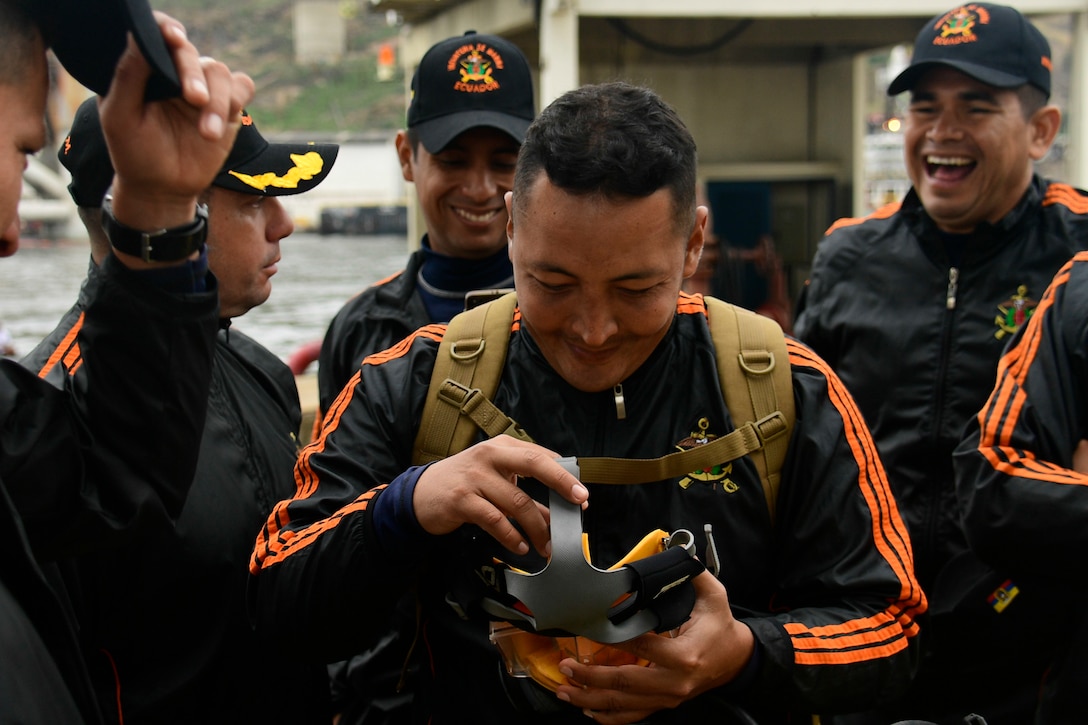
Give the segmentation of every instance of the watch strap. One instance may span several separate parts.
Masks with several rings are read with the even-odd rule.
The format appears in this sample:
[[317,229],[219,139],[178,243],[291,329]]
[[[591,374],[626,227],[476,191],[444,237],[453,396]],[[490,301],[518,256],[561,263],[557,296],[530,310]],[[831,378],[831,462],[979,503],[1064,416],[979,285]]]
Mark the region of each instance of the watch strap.
[[198,205],[196,219],[182,226],[148,232],[135,229],[127,226],[117,220],[113,213],[111,196],[107,196],[102,203],[102,226],[112,246],[119,251],[141,258],[146,262],[159,261],[179,261],[188,257],[203,247],[207,237],[207,209],[202,205]]

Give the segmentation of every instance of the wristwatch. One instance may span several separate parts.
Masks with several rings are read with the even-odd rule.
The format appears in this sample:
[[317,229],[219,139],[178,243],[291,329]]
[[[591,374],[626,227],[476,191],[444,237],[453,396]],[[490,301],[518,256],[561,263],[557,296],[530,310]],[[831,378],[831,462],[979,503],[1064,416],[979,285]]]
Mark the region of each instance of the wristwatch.
[[102,226],[112,246],[119,251],[142,258],[145,262],[158,261],[179,261],[188,257],[194,252],[202,248],[207,238],[207,208],[203,205],[197,205],[197,215],[194,221],[179,227],[148,232],[134,229],[123,224],[114,217],[112,207],[112,196],[106,196],[102,204]]

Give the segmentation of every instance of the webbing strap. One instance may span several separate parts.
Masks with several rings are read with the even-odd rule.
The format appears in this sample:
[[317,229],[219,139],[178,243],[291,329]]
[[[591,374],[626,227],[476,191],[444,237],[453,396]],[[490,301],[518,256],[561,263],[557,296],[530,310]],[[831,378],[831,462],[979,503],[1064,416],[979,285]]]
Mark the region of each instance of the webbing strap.
[[[775,517],[775,509],[782,468],[788,447],[795,414],[788,354],[781,328],[772,319],[710,297],[705,297],[709,323],[716,346],[719,377],[733,421],[751,420],[759,421],[777,411],[785,423],[785,435],[764,438],[765,446],[751,457],[760,475],[772,521]],[[746,389],[747,395],[734,393]]]
[[633,459],[598,457],[577,459],[583,482],[606,484],[629,484],[654,482],[683,476],[732,461],[765,447],[767,442],[778,438],[787,431],[786,421],[780,412],[776,411],[762,419],[742,425],[729,434],[702,445],[653,459]]
[[504,434],[529,442],[533,442],[532,438],[523,430],[519,424],[491,402],[478,388],[471,389],[447,377],[441,385],[438,394],[440,398],[460,414],[468,417],[490,438]]
[[[442,459],[471,445],[477,430],[472,420],[461,415],[461,406],[452,404],[439,394],[448,380],[470,391],[475,383],[484,398],[492,398],[498,386],[506,353],[510,324],[516,304],[516,294],[510,293],[493,301],[457,315],[450,323],[439,347],[428,393],[413,450],[413,464],[419,465]],[[492,344],[489,349],[486,341],[489,324],[491,328]]]
[[[712,337],[716,347],[719,379],[736,431],[706,444],[653,459],[578,458],[583,481],[606,484],[646,483],[683,476],[749,455],[758,469],[773,522],[779,483],[795,415],[788,355],[781,329],[774,320],[710,297],[704,297]],[[420,464],[438,460],[470,446],[478,428],[491,437],[504,434],[528,441],[533,440],[519,425],[490,401],[498,386],[508,344],[509,328],[517,297],[513,293],[454,317],[440,346],[414,450],[413,463]]]

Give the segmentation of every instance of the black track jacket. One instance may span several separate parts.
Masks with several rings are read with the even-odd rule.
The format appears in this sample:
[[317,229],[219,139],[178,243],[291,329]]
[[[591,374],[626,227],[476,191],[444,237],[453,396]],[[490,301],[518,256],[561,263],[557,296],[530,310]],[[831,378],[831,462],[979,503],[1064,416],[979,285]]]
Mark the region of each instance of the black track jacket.
[[[753,682],[740,693],[724,693],[767,715],[762,722],[784,722],[785,713],[859,708],[903,690],[914,666],[915,617],[926,605],[912,573],[908,541],[870,437],[850,397],[830,369],[806,347],[789,340],[797,422],[784,468],[775,521],[772,525],[757,471],[746,457],[713,472],[637,486],[590,486],[590,503],[583,519],[594,562],[614,563],[651,529],[694,531],[697,551],[706,551],[705,524],[711,525],[724,566],[720,574],[736,613],[755,633],[762,655]],[[417,583],[424,617],[419,648],[426,681],[415,687],[418,720],[437,722],[537,722],[512,710],[502,689],[498,650],[487,641],[488,622],[459,619],[444,600],[448,582],[472,573],[459,557],[466,551],[467,528],[443,538],[409,531],[409,544],[389,552],[378,539],[371,501],[407,469],[443,325],[430,325],[387,351],[370,356],[327,412],[321,437],[304,451],[296,471],[298,494],[278,506],[257,543],[251,568],[251,590],[256,622],[289,649],[332,660],[360,651],[384,631],[398,595]],[[701,431],[722,436],[734,428],[721,394],[703,298],[681,294],[673,326],[649,359],[623,383],[627,418],[618,420],[611,390],[589,394],[572,389],[547,363],[516,313],[504,372],[494,402],[518,421],[541,444],[565,455],[656,458]],[[569,708],[546,722],[585,722],[583,713]]]
[[57,386],[12,361],[0,360],[0,635],[0,721],[26,723],[97,723],[99,716],[78,644],[77,625],[57,568],[64,558],[106,548],[141,532],[170,526],[179,514],[192,479],[207,399],[217,308],[214,280],[208,276],[209,292],[186,295],[167,295],[110,257],[85,290],[87,302],[78,341],[90,358]]

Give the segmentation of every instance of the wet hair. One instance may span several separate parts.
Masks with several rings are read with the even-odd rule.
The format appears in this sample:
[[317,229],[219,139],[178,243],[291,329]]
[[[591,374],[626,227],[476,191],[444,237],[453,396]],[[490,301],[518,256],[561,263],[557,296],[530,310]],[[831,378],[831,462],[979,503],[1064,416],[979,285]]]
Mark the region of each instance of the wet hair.
[[585,86],[565,93],[545,108],[528,129],[517,160],[514,184],[514,210],[516,215],[519,199],[529,199],[531,186],[545,172],[550,183],[572,195],[600,195],[612,201],[645,198],[663,188],[669,189],[673,199],[675,227],[686,236],[691,230],[695,221],[696,146],[691,134],[676,112],[652,90],[621,81]]
[[0,84],[11,85],[22,83],[31,65],[37,58],[35,54],[41,53],[44,47],[42,36],[37,24],[24,3],[19,0],[0,0]]

